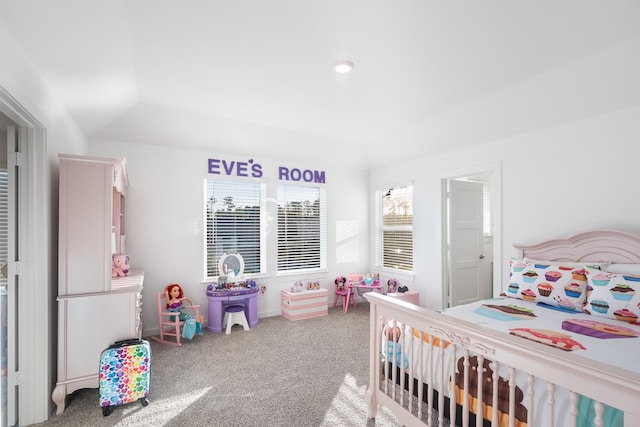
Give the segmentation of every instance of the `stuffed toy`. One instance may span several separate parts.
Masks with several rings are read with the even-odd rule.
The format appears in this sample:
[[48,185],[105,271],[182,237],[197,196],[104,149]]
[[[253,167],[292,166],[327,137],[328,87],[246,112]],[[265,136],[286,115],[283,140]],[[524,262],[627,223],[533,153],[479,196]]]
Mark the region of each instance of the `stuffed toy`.
[[400,338],[402,334],[401,327],[395,326],[393,327],[385,328],[384,333],[387,337],[387,357],[389,362],[393,362],[395,360],[396,364],[401,368],[404,364],[404,369],[408,369],[409,363],[405,353],[403,353]]
[[126,276],[130,274],[129,256],[127,255],[114,254],[112,257],[112,277]]

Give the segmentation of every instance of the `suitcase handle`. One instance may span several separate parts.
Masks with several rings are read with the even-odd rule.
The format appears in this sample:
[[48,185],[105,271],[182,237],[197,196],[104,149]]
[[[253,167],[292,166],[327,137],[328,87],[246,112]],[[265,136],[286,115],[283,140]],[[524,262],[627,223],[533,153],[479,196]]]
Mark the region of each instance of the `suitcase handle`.
[[135,345],[143,343],[143,341],[139,339],[135,338],[130,339],[120,340],[113,343],[109,348],[117,348],[131,345]]

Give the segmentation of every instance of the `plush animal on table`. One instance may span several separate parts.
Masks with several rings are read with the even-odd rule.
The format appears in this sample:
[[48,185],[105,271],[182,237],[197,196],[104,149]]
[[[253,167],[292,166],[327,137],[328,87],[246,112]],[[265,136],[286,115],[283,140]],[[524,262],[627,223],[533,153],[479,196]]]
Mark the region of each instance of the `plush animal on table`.
[[130,274],[129,256],[127,255],[114,254],[112,257],[112,277],[117,277],[126,276]]
[[338,276],[335,280],[336,288],[337,286],[337,291],[343,291],[345,290],[346,282],[347,279],[343,276]]

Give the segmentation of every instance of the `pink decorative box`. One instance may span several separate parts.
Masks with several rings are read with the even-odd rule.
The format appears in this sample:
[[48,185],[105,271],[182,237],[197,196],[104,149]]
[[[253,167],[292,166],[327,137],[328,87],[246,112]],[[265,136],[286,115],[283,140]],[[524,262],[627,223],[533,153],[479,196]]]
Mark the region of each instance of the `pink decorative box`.
[[387,296],[403,300],[416,305],[420,305],[419,302],[419,292],[417,291],[408,291],[404,293],[388,293],[386,294]]
[[282,315],[286,318],[292,320],[298,320],[316,317],[323,316],[328,314],[328,291],[325,289],[319,289],[317,290],[307,290],[300,292],[281,291],[282,302],[281,309]]

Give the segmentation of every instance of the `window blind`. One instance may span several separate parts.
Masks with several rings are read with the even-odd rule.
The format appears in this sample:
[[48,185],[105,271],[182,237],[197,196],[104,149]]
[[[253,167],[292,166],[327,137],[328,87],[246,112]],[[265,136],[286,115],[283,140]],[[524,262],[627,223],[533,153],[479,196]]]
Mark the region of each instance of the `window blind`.
[[483,232],[484,236],[492,236],[491,210],[491,187],[485,184],[483,187]]
[[377,249],[378,257],[378,265],[387,268],[406,271],[413,271],[413,186],[405,186],[398,188],[393,188],[377,192],[378,205],[380,213],[377,217],[378,229]]
[[206,277],[211,278],[219,276],[218,263],[224,253],[239,253],[243,258],[245,266],[244,273],[249,274],[260,273],[264,271],[264,238],[265,234],[264,213],[265,187],[263,183],[206,179],[205,207],[206,229]]
[[277,190],[278,210],[278,271],[310,270],[324,268],[326,264],[326,221],[325,192],[323,188],[313,187],[280,185]]

